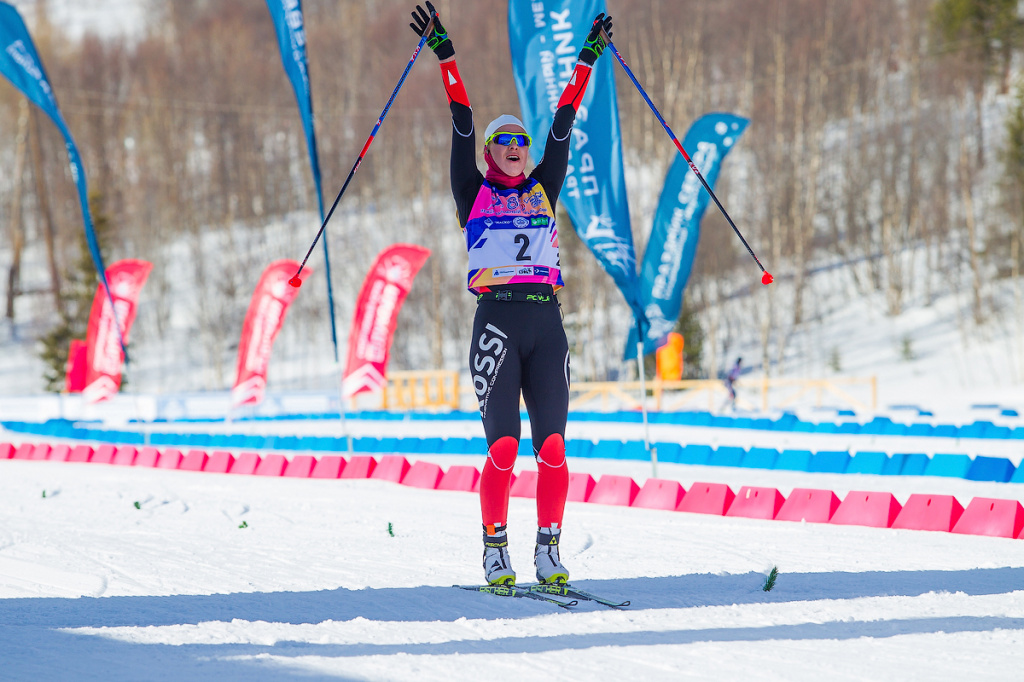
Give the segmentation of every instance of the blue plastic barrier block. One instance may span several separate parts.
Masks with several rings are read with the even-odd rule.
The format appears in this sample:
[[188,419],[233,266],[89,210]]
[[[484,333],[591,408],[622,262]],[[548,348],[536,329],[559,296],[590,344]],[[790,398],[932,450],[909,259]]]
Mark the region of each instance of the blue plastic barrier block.
[[534,458],[534,453],[532,439],[524,438],[519,441],[518,456]]
[[990,439],[1009,439],[1012,429],[1006,426],[998,426],[994,425],[987,428],[984,433],[984,437]]
[[708,426],[718,428],[729,428],[733,427],[735,421],[732,417],[720,416],[715,415],[709,418]]
[[1018,417],[1019,415],[1018,411],[1014,409],[1007,408],[1000,411],[1001,416],[1014,417]]
[[874,419],[862,425],[860,433],[864,434],[875,435],[882,435],[886,433],[888,428],[892,423],[891,419],[884,417],[875,417]]
[[695,426],[707,426],[711,424],[712,416],[709,412],[694,412],[690,414],[690,419],[685,423]]
[[846,409],[841,409],[837,411],[837,416],[851,416],[855,417],[856,413],[852,410]]
[[880,475],[887,466],[889,462],[889,457],[885,452],[869,451],[858,451],[850,460],[845,473],[850,474],[865,474]]
[[678,443],[672,442],[659,442],[651,445],[657,449],[657,457],[660,462],[678,463],[683,449],[683,446]]
[[881,475],[891,475],[893,476],[901,474],[906,460],[906,454],[898,453],[889,457],[881,472]]
[[592,441],[584,439],[573,439],[566,442],[566,453],[567,457],[590,457],[592,451],[593,445]]
[[767,469],[773,469],[780,453],[774,448],[766,448],[754,447],[749,450],[743,458],[739,466],[746,468]]
[[443,446],[441,437],[428,437],[419,439],[419,443],[416,452],[426,454],[440,454]]
[[900,475],[907,476],[923,476],[931,459],[924,453],[908,453],[904,455],[904,461]]
[[937,437],[955,438],[959,437],[959,429],[956,425],[942,424],[934,426],[932,436]]
[[382,438],[376,439],[375,452],[387,454],[392,454],[403,451],[399,449],[401,439],[393,437],[384,437]]
[[845,422],[837,426],[836,433],[843,434],[860,434],[862,425],[857,422]]
[[961,426],[958,434],[960,438],[981,438],[985,437],[985,431],[994,424],[990,422],[986,421],[975,421],[974,423]]
[[797,420],[791,425],[790,430],[794,432],[803,432],[807,433],[816,432],[817,428],[817,424],[800,420]]
[[722,446],[715,449],[711,454],[707,463],[713,466],[718,466],[739,467],[746,452],[744,448],[732,446]]
[[440,452],[446,454],[466,454],[470,445],[470,438],[453,437],[442,439]]
[[844,473],[847,469],[851,458],[848,451],[819,451],[811,458],[808,469],[809,472],[828,473]]
[[[174,444],[174,434],[162,432],[154,432],[150,434],[150,443],[154,446]],[[88,438],[90,429],[82,429],[85,433],[84,438]]]
[[758,430],[775,430],[777,423],[776,421],[766,418],[751,419],[750,428]]
[[972,461],[968,455],[962,454],[936,454],[931,457],[923,475],[961,478],[965,478],[970,468]]
[[622,441],[600,440],[593,446],[590,457],[605,459],[616,459],[623,445]]
[[775,430],[784,431],[792,430],[794,425],[799,421],[796,415],[792,413],[786,413],[778,418],[775,423]]
[[733,428],[745,429],[749,429],[753,427],[753,419],[746,417],[741,417],[733,420],[731,426]]
[[678,462],[683,464],[706,465],[711,457],[712,449],[710,445],[703,445],[687,444],[680,453]]
[[905,435],[910,436],[933,436],[935,428],[931,424],[921,423],[916,423],[908,426]]
[[774,465],[774,469],[779,470],[807,471],[813,454],[807,450],[796,450],[788,449],[781,452]]
[[898,423],[891,423],[883,426],[883,435],[906,435],[908,429],[907,425]]
[[816,425],[816,432],[821,433],[836,433],[839,427],[837,424],[830,422],[821,422]]
[[965,478],[969,480],[980,481],[1008,482],[1015,472],[1016,467],[1006,458],[994,457],[976,456]]
[[469,439],[466,449],[466,454],[485,456],[488,452],[488,447],[486,438],[480,437],[474,437]]
[[617,458],[627,460],[641,460],[639,461],[649,460],[651,456],[643,441],[628,441],[623,443],[619,451]]
[[1024,440],[1024,427],[1017,427],[1013,429],[1013,430],[1009,437],[1009,438],[1019,440]]
[[1018,466],[1011,477],[1009,482],[1014,483],[1024,483],[1024,466]]
[[412,453],[416,452],[419,445],[419,438],[406,438],[396,438],[391,449],[391,453]]

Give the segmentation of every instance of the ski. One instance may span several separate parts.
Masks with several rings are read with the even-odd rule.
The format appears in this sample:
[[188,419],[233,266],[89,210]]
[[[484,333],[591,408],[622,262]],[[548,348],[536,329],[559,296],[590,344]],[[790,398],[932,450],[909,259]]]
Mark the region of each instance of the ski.
[[630,601],[617,602],[591,593],[567,584],[538,584],[521,585],[521,587],[535,593],[580,599],[597,603],[613,608],[623,608],[630,605]]
[[564,601],[550,597],[523,587],[512,585],[454,585],[453,587],[470,591],[492,594],[498,596],[520,598],[528,598],[546,602],[568,609],[578,603],[576,600],[568,601]]

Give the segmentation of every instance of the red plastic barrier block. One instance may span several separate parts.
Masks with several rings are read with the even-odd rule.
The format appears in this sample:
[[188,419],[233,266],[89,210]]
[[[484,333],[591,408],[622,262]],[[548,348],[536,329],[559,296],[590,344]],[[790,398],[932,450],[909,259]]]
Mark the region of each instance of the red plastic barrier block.
[[69,462],[89,462],[93,455],[93,447],[86,445],[77,445],[70,452],[66,461]]
[[297,455],[288,462],[283,474],[285,477],[304,478],[309,478],[313,469],[316,464],[316,460],[313,456],[307,455]]
[[480,473],[475,467],[466,465],[454,465],[449,468],[440,481],[437,486],[437,490],[468,491],[472,491],[476,485],[479,479]]
[[695,482],[679,504],[676,510],[681,511],[717,515],[724,515],[735,497],[735,493],[725,484]]
[[570,473],[569,478],[567,501],[578,502],[587,502],[589,499],[596,485],[595,479],[590,474],[582,473]]
[[590,503],[624,506],[631,506],[640,491],[639,487],[632,478],[618,475],[602,475],[586,501]]
[[964,508],[952,495],[911,494],[906,503],[893,523],[892,528],[912,529],[917,530],[951,531],[963,514]]
[[536,498],[538,475],[538,471],[534,470],[524,470],[510,482],[510,497]]
[[155,468],[164,469],[180,469],[183,458],[182,453],[176,449],[169,448],[163,451],[160,455]]
[[96,448],[90,461],[92,463],[112,464],[117,448],[113,445],[107,443]]
[[725,516],[773,520],[786,500],[777,489],[765,487],[742,486],[726,512]]
[[32,457],[32,453],[36,445],[33,443],[24,443],[17,447],[11,459],[30,460]]
[[1018,538],[1024,530],[1024,508],[1019,501],[976,497],[968,505],[953,528],[952,533]]
[[235,461],[234,457],[230,452],[224,451],[215,451],[210,453],[202,471],[212,473],[228,473]]
[[189,451],[182,460],[179,469],[187,471],[203,471],[208,461],[209,457],[205,451],[193,449]]
[[786,499],[774,519],[797,522],[805,521],[812,523],[828,523],[841,503],[838,497],[832,490],[795,488]]
[[268,454],[262,458],[254,473],[256,476],[265,476],[278,477],[282,475],[287,464],[287,460],[283,454]]
[[856,525],[883,528],[890,528],[901,510],[901,506],[891,493],[856,491],[851,491],[841,503],[830,521],[831,524],[848,525]]
[[376,467],[377,463],[375,459],[371,456],[361,455],[353,455],[350,460],[341,473],[340,478],[345,479],[365,479],[370,478]]
[[[482,477],[482,471],[480,477],[476,481],[471,491],[479,494]],[[510,497],[511,495],[511,490],[514,486],[518,477],[514,473],[510,475],[509,487],[510,485]],[[534,479],[534,483],[532,489],[534,492],[529,495],[522,495],[525,497],[535,497],[536,485],[536,479]]]
[[252,452],[243,452],[238,455],[229,470],[229,473],[234,474],[251,475],[255,473],[261,462],[261,458],[259,454]]
[[399,484],[410,469],[410,465],[406,457],[399,455],[384,455],[377,464],[369,478],[373,479],[391,481]]
[[110,463],[114,465],[129,466],[134,465],[139,451],[134,446],[128,445],[124,445],[116,448],[113,458]]
[[142,467],[156,467],[160,457],[160,453],[155,447],[149,446],[145,446],[139,450],[132,464],[133,466]]
[[632,507],[669,510],[675,510],[678,506],[685,494],[683,486],[677,481],[651,478],[647,480],[632,503]]
[[8,443],[0,443],[0,460],[5,459],[9,459],[14,455],[15,448],[12,444]]
[[[48,455],[49,461],[65,462],[71,454],[71,446],[67,444],[58,444],[51,449]],[[2,453],[0,453],[0,459],[3,459]]]
[[335,455],[330,455],[319,458],[316,463],[310,474],[310,478],[327,479],[339,479],[346,466],[346,461],[343,457]]
[[417,461],[410,468],[401,481],[402,485],[424,489],[435,490],[443,477],[442,469],[438,464],[422,461]]
[[32,451],[30,459],[35,460],[48,460],[50,452],[52,448],[49,444],[43,443],[36,444]]

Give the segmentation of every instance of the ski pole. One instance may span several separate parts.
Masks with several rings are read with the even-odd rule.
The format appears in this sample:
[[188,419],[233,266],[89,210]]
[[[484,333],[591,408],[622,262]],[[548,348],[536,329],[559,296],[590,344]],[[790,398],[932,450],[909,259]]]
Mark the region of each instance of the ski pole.
[[767,285],[773,282],[773,277],[763,266],[709,185],[664,119],[621,55],[612,42],[606,31],[602,30],[602,36],[629,78],[647,103],[677,148],[689,165],[694,174],[700,181],[760,269],[763,274],[761,280],[762,284]]
[[396,86],[356,160],[348,176],[325,218],[321,226],[294,276],[289,281],[290,285],[297,288],[302,284],[299,276],[318,241],[323,234],[328,223],[341,199],[374,139],[396,97],[427,39],[437,13],[432,12],[420,40]]

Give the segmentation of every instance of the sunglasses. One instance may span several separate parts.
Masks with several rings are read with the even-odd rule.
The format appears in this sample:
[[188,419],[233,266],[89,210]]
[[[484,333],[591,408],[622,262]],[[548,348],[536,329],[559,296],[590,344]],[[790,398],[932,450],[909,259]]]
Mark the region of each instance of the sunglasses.
[[494,142],[502,146],[509,146],[514,140],[519,147],[529,147],[532,141],[531,137],[525,133],[496,132],[486,139],[486,144]]

